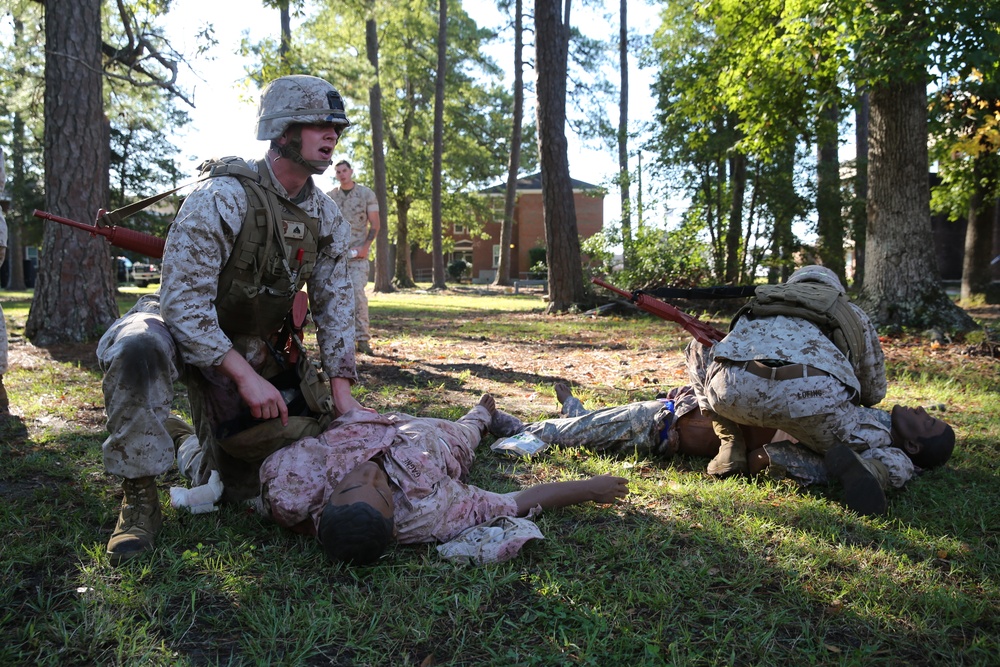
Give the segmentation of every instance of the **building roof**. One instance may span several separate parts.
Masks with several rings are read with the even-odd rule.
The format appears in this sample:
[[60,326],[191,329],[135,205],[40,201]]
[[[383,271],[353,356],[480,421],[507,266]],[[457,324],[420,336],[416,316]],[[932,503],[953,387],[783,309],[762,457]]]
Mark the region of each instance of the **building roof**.
[[[519,191],[532,190],[541,191],[542,187],[541,171],[536,173],[520,177],[517,181],[516,188]],[[570,178],[573,191],[601,190],[600,187],[586,182]],[[482,194],[499,194],[506,191],[506,182],[478,191]]]

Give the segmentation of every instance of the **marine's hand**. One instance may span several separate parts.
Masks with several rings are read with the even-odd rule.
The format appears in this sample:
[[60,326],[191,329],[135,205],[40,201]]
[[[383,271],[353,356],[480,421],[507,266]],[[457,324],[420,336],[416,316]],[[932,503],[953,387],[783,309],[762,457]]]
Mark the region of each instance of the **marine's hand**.
[[277,389],[269,382],[260,376],[240,354],[231,348],[226,354],[218,368],[224,374],[235,382],[240,396],[250,409],[251,415],[256,419],[264,419],[281,418],[283,426],[288,424],[287,406]]
[[342,415],[355,410],[363,410],[375,413],[376,410],[362,406],[353,396],[350,391],[350,383],[344,378],[333,378],[331,381],[331,391],[335,407],[338,413]]
[[592,478],[586,481],[593,496],[592,501],[602,503],[609,503],[613,502],[617,499],[623,498],[628,495],[628,480],[624,478],[607,475],[601,475]]

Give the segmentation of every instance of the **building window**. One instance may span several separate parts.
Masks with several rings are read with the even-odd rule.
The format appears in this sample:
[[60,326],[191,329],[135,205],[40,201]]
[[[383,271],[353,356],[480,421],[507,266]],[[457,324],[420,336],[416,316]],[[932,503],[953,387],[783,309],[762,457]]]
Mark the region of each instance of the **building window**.
[[505,200],[505,196],[492,196],[490,199],[492,218],[494,222],[502,223],[504,219]]
[[461,223],[454,223],[453,228],[453,235],[464,235],[468,233],[467,227]]
[[492,246],[492,268],[496,269],[499,265],[500,257],[500,244],[496,244]]

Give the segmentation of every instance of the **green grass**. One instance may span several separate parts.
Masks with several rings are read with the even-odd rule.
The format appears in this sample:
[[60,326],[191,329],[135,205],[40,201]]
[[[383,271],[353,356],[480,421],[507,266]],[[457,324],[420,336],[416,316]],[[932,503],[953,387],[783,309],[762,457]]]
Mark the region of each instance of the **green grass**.
[[[19,342],[6,381],[28,436],[0,431],[0,664],[86,665],[993,665],[1000,650],[1000,469],[997,361],[959,355],[960,344],[938,351],[916,338],[889,342],[890,404],[945,403],[960,444],[948,467],[927,473],[891,495],[888,517],[860,519],[837,504],[838,488],[801,490],[784,481],[710,480],[702,460],[617,459],[557,448],[534,460],[512,460],[483,449],[472,482],[502,492],[543,481],[611,472],[630,478],[632,496],[614,507],[583,506],[548,512],[538,520],[545,537],[508,563],[464,568],[441,560],[431,546],[397,547],[375,568],[347,568],[326,564],[316,542],[280,529],[235,506],[195,517],[170,509],[166,489],[181,482],[173,473],[160,482],[166,524],[152,556],[113,569],[103,551],[117,514],[119,484],[103,473],[100,447],[104,436],[100,376],[91,346],[26,352]],[[378,359],[363,361],[356,392],[368,406],[456,418],[485,390],[524,419],[552,414],[552,380],[571,381],[586,403],[594,406],[644,398],[678,382],[679,351],[686,340],[674,327],[648,317],[545,317],[538,297],[408,292],[374,296],[370,303]],[[4,292],[0,296],[13,335],[21,337],[30,295]],[[123,310],[138,296],[123,293]]]

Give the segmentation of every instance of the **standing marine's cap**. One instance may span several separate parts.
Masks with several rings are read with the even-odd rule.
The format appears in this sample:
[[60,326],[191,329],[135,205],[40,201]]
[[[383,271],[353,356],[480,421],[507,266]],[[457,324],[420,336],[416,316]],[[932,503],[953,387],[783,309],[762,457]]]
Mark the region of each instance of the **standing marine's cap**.
[[305,75],[291,75],[275,79],[262,91],[257,114],[257,140],[273,140],[279,138],[290,125],[297,123],[313,124],[318,123],[332,123],[338,126],[338,135],[351,124],[347,118],[343,99],[338,91],[329,83],[321,78]]

